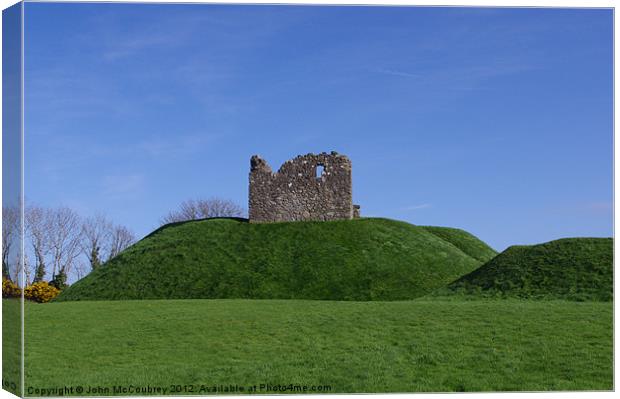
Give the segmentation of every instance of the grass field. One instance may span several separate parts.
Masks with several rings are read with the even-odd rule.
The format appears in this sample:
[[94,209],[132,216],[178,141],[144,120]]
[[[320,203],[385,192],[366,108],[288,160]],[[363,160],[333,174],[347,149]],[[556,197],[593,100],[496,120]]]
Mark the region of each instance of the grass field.
[[17,393],[21,378],[21,362],[20,364],[22,346],[21,327],[22,323],[21,310],[21,302],[17,300],[8,300],[2,299],[2,337],[3,343],[2,360],[2,370],[3,388],[13,393]]
[[86,386],[111,390],[102,394],[113,395],[112,386],[193,386],[196,394],[201,386],[229,385],[250,386],[264,384],[330,386],[329,392],[387,392],[609,390],[613,389],[612,360],[612,303],[516,300],[444,301],[436,299],[396,302],[307,301],[299,300],[170,300],[65,302],[45,304],[26,303],[26,391],[61,386],[85,386],[81,395],[88,395]]

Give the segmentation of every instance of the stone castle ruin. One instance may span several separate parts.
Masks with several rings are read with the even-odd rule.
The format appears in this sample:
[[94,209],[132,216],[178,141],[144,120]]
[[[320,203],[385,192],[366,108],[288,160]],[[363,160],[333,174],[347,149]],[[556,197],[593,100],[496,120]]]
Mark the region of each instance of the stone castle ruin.
[[251,168],[249,176],[249,219],[250,223],[295,221],[320,221],[359,218],[359,206],[352,203],[352,186],[351,161],[345,156],[332,151],[329,155],[325,152],[320,154],[306,154],[286,161],[275,174],[266,161],[257,155],[251,156]]

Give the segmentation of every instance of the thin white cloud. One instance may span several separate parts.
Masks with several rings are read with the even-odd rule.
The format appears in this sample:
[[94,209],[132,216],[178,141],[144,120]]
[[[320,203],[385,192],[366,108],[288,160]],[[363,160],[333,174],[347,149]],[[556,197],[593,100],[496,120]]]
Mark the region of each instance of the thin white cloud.
[[423,204],[410,205],[402,208],[401,209],[401,210],[406,211],[411,211],[429,208],[433,205],[426,203]]
[[411,78],[420,78],[424,75],[403,71],[388,69],[380,68],[376,70],[376,71],[383,74]]
[[156,35],[150,32],[147,34],[136,35],[125,40],[120,40],[108,43],[106,50],[102,54],[103,59],[107,61],[115,61],[122,58],[127,57],[146,50],[167,46],[172,47],[184,42],[183,40],[186,36],[185,32],[176,35],[170,34],[160,34]]
[[158,157],[162,156],[171,157],[186,156],[197,153],[202,153],[214,144],[219,137],[217,134],[205,134],[197,135],[192,135],[168,137],[157,136],[142,141],[138,143],[135,149],[136,153],[145,154],[152,157]]
[[381,74],[405,78],[413,82],[413,84],[431,87],[437,87],[461,91],[468,91],[481,89],[483,84],[494,78],[514,75],[539,69],[533,65],[518,63],[517,61],[504,59],[495,59],[486,64],[474,64],[456,67],[451,66],[422,71],[418,73],[397,69],[375,68],[374,72]]

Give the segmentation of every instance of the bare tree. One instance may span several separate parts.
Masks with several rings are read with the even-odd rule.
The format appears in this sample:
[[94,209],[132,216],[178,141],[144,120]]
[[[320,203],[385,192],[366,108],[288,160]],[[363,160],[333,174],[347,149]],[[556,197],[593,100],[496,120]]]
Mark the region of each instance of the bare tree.
[[110,248],[112,236],[113,236],[114,228],[111,222],[106,219],[103,215],[96,215],[96,216],[85,219],[81,228],[81,250],[88,259],[92,270],[93,270],[100,266],[105,256],[102,252]]
[[[27,268],[23,271],[28,282],[42,281],[51,274],[50,283],[61,289],[66,286],[66,280],[74,276],[80,279],[104,262],[115,256],[136,241],[134,234],[123,226],[115,225],[102,215],[97,215],[83,220],[76,212],[66,207],[50,208],[28,205],[25,210],[25,222],[27,251],[22,258]],[[3,247],[3,264],[13,264],[9,261],[10,237],[13,232],[3,228],[3,243],[8,242]],[[8,277],[17,276],[22,272],[19,264],[16,271],[14,266],[7,269]],[[5,224],[12,219],[12,212],[3,209]]]
[[116,256],[122,251],[134,243],[136,240],[135,236],[130,230],[123,226],[118,225],[114,226],[109,244],[108,255],[107,260],[109,260]]
[[242,217],[244,214],[244,210],[232,201],[215,197],[208,199],[193,199],[182,202],[178,210],[172,211],[161,220],[162,224],[207,218],[216,217]]
[[9,267],[9,274],[8,279],[15,283],[18,287],[24,288],[22,276],[21,270],[22,272],[22,261],[23,257],[21,251],[17,251],[15,258],[16,262],[15,261],[14,267]]
[[81,224],[79,215],[74,211],[69,208],[63,207],[50,210],[49,217],[49,242],[52,265],[52,276],[54,277],[58,274],[62,274],[66,276],[70,273],[73,265],[81,252],[80,241]]
[[207,206],[207,217],[240,217],[244,215],[244,210],[239,206],[232,201],[218,198],[214,198],[204,201]]
[[77,261],[75,267],[75,274],[78,280],[84,277],[88,272],[88,268],[87,263],[82,261]]
[[19,236],[19,209],[15,206],[3,206],[2,209],[2,273],[4,278],[10,278],[10,266],[9,266],[11,250]]
[[46,256],[50,250],[50,244],[49,240],[51,231],[50,221],[51,211],[47,209],[37,206],[27,206],[25,210],[25,226],[26,234],[34,256],[35,269],[33,282],[43,281],[46,273]]
[[28,253],[24,253],[24,271],[25,281],[24,285],[26,286],[33,282],[31,278],[32,276],[32,271],[30,267],[30,265]]

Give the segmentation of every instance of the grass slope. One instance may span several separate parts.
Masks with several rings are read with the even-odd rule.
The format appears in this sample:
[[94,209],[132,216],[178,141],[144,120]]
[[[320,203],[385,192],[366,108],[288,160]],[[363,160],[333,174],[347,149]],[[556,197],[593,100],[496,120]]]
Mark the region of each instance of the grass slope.
[[[111,386],[158,387],[189,386],[179,394],[200,393],[201,386],[229,385],[252,386],[262,384],[330,385],[329,393],[348,392],[527,391],[567,390],[609,390],[613,388],[613,304],[607,302],[529,301],[509,300],[368,302],[277,300],[203,300],[97,301],[40,304],[26,303],[25,354],[25,389],[63,386],[102,387],[110,389],[106,396],[112,395]],[[264,395],[275,392],[259,389]]]
[[212,219],[174,224],[159,229],[106,264],[64,291],[57,300],[194,298],[318,299],[331,300],[396,300],[420,297],[477,268],[489,254],[489,248],[474,237],[462,231],[456,233],[439,228],[419,227],[403,222],[385,219],[364,218],[355,220],[261,224],[250,224],[240,219]]
[[431,233],[450,243],[471,257],[483,263],[488,261],[497,255],[497,252],[490,247],[485,243],[471,234],[463,230],[454,228],[431,226],[420,226]]
[[558,298],[574,300],[594,300],[611,301],[613,296],[613,238],[568,238],[530,246],[512,246],[484,265],[449,285],[447,289],[438,290],[438,294],[452,293],[471,294],[485,296],[500,296],[532,298]]

